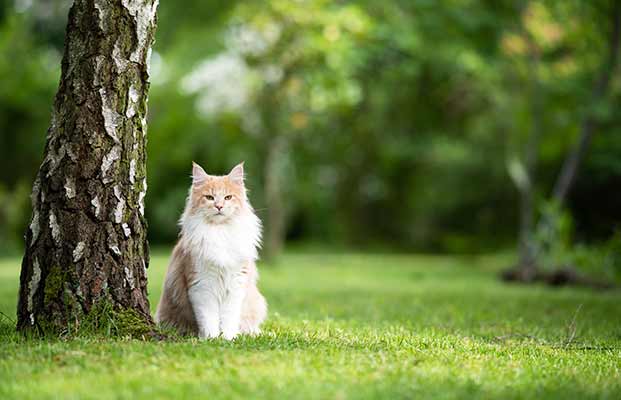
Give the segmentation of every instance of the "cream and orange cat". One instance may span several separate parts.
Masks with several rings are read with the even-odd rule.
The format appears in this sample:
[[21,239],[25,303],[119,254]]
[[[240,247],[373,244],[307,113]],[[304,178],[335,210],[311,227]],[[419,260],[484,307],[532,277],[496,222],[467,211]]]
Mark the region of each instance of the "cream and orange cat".
[[261,237],[261,222],[254,212],[248,200],[244,183],[243,163],[235,166],[227,176],[210,176],[198,164],[193,163],[193,180],[185,209],[180,221],[181,229],[180,237],[171,257],[155,319],[159,324],[176,328],[182,333],[197,335],[201,338],[217,338],[220,334],[229,341],[241,334],[260,334],[260,325],[267,315],[267,303],[256,287],[258,276],[256,266]]

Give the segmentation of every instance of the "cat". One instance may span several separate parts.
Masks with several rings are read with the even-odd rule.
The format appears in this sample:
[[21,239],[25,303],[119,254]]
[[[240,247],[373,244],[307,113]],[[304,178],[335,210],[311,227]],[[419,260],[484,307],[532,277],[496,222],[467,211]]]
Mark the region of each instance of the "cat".
[[261,238],[261,222],[254,212],[248,200],[244,182],[243,162],[236,166],[225,176],[208,175],[202,167],[193,162],[192,183],[180,223],[181,230],[179,239],[172,253],[155,319],[160,325],[176,328],[180,333],[194,335],[204,339],[215,338],[221,334],[224,339],[231,340],[242,334],[256,335],[261,333],[260,326],[267,314],[267,304],[257,287],[258,274],[256,264]]

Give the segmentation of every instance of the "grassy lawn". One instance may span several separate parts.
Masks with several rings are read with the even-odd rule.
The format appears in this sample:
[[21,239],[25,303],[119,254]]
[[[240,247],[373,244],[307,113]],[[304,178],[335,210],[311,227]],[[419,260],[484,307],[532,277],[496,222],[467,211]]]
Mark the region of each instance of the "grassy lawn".
[[[272,398],[429,398],[448,399],[621,398],[621,295],[580,289],[549,289],[538,286],[508,286],[497,281],[494,268],[505,263],[498,258],[373,255],[328,255],[288,253],[278,267],[263,267],[261,286],[270,304],[270,314],[262,336],[229,343],[219,340],[205,343],[194,339],[172,342],[144,342],[127,339],[86,338],[67,341],[27,341],[19,338],[5,317],[0,325],[0,399],[85,398]],[[19,270],[19,259],[0,259],[0,311],[12,317],[15,312]],[[156,306],[167,257],[164,253],[154,255],[150,271],[151,305]]]

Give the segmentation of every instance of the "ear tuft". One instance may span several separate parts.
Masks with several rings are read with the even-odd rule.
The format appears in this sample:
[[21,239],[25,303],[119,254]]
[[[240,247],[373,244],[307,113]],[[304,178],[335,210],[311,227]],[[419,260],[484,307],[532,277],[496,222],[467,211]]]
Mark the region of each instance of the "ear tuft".
[[199,184],[203,182],[208,178],[208,174],[205,171],[201,166],[194,162],[193,163],[192,176],[193,180],[193,184]]
[[232,182],[243,185],[244,181],[244,163],[243,161],[237,165],[232,169],[228,175],[229,178]]

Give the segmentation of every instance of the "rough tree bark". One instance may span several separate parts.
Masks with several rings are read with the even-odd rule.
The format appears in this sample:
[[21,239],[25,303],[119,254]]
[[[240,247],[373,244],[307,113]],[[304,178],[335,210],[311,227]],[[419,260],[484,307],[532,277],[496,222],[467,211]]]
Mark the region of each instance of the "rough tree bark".
[[55,98],[43,161],[36,178],[32,194],[32,219],[26,235],[26,248],[21,270],[17,326],[19,330],[62,331],[79,325],[98,304],[106,303],[117,309],[135,311],[145,322],[150,322],[146,270],[149,260],[144,213],[144,199],[146,192],[146,127],[149,59],[155,31],[157,0],[75,0],[69,14],[59,88]]

